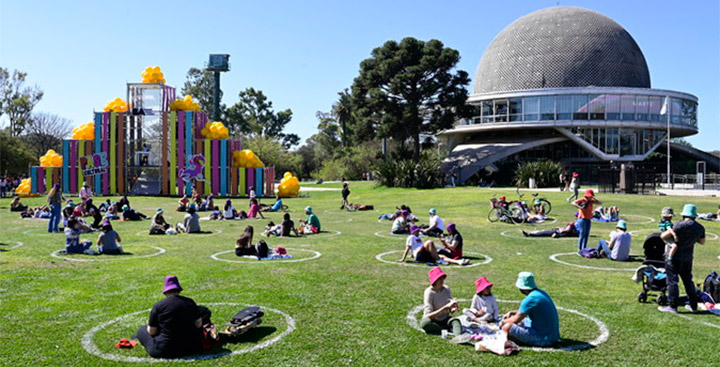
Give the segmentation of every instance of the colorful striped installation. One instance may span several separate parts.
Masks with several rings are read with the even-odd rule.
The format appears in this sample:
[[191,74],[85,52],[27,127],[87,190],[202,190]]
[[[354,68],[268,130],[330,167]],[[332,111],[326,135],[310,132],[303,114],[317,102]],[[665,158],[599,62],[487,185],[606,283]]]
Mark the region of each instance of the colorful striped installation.
[[109,148],[106,146],[105,151],[109,153],[109,188],[106,180],[104,188],[104,194],[115,193],[117,192],[117,185],[116,170],[117,166],[116,161],[117,148],[116,139],[116,130],[117,126],[118,114],[113,112],[110,119],[109,134]]
[[78,144],[78,140],[70,140],[70,163],[69,161],[70,168],[70,188],[69,193],[78,193],[77,188],[77,171],[76,167],[78,160],[77,154]]
[[247,178],[246,179],[247,174],[245,168],[237,168],[239,176],[239,193],[237,193],[241,196],[245,196],[247,193],[247,188],[246,184]]
[[[95,149],[94,153],[91,149],[87,154],[96,153],[101,153],[102,151],[101,140],[102,142],[102,129],[104,125],[107,121],[107,114],[98,112],[99,113],[95,113],[94,138],[95,143],[94,145]],[[95,175],[93,180],[90,182],[94,181],[94,185],[91,185],[94,192],[101,192],[101,175]]]
[[46,191],[49,192],[51,189],[53,185],[53,173],[54,169],[50,167],[46,167],[44,176],[45,184]]
[[109,184],[111,167],[114,168],[115,166],[110,164],[110,154],[109,149],[110,133],[110,129],[111,121],[116,120],[117,116],[117,112],[113,112],[108,115],[107,113],[103,114],[103,127],[102,150],[106,155],[106,159],[108,162],[108,171],[102,175],[102,193],[106,196],[109,192]]
[[254,190],[255,182],[255,169],[253,168],[246,168],[247,172],[247,192],[249,193],[251,186]]
[[[177,132],[178,136],[177,145],[178,143],[177,155],[178,153],[178,159],[177,163],[179,168],[183,168],[187,165],[184,157],[185,141],[184,137],[185,135],[184,120],[185,122],[185,115],[176,111],[172,112],[173,116],[177,116],[178,130]],[[185,182],[181,178],[178,182],[178,186],[180,194],[188,194],[185,190]],[[177,173],[179,174],[179,169]]]
[[37,167],[36,170],[37,183],[34,185],[38,187],[37,188],[38,193],[43,194],[46,192],[45,180],[45,176],[46,170],[42,167]]
[[[193,142],[192,135],[193,137],[192,122],[192,112],[187,112],[184,114],[185,130],[186,147],[185,154],[185,163],[184,167],[187,167],[189,160],[192,156],[193,152],[192,148]],[[188,184],[186,187],[186,194],[191,196],[192,190],[192,185]],[[199,190],[202,185],[197,185]]]
[[[81,188],[84,181],[84,177],[80,164],[77,165],[78,169],[77,168],[78,175],[78,179],[76,192],[79,193]],[[79,140],[78,143],[78,159],[86,154],[85,153],[85,140]]]
[[212,191],[213,195],[219,195],[219,179],[220,181],[219,172],[219,165],[220,161],[219,152],[219,140],[211,140],[212,160],[212,179],[211,183]]
[[67,179],[69,176],[69,169],[70,153],[69,155],[70,147],[70,140],[63,140],[63,168],[62,170],[64,179],[62,184],[63,192],[69,193],[69,180]]
[[177,120],[177,112],[172,112],[170,115],[170,120],[169,124],[170,130],[170,163],[169,171],[170,189],[170,193],[176,195],[180,193],[176,184],[177,178],[177,152],[176,132]]
[[262,198],[264,189],[263,188],[263,169],[258,167],[259,168],[255,168],[256,174],[255,172],[256,180],[256,186],[255,184],[256,191],[256,195]]
[[124,195],[126,186],[125,177],[125,166],[127,159],[125,155],[125,116],[122,112],[118,117],[117,130],[118,139],[117,144],[117,178],[118,188],[117,192]]
[[31,192],[35,193],[38,192],[37,175],[37,167],[31,167],[31,175],[30,173],[31,181]]
[[204,174],[205,182],[205,190],[208,196],[212,192],[211,187],[211,167],[212,163],[211,154],[211,144],[209,139],[206,139],[203,141],[204,145],[204,155],[206,162]]
[[169,153],[167,148],[168,134],[168,112],[162,112],[161,121],[161,135],[162,139],[161,154],[161,194],[165,195],[169,195],[169,189],[168,185],[169,179],[168,155]]
[[220,175],[220,193],[223,197],[227,195],[227,146],[228,140],[224,139],[219,141],[220,149],[220,161],[219,165]]

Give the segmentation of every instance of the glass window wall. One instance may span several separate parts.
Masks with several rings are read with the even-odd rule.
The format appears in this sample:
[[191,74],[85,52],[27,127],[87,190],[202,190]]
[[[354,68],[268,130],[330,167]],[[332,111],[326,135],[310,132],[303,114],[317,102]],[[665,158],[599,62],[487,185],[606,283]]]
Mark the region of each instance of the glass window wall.
[[573,111],[572,99],[572,95],[560,95],[556,97],[557,120],[571,120]]
[[510,121],[523,121],[523,103],[522,98],[510,98],[509,101],[509,110],[510,116],[509,114]]
[[621,107],[620,109],[621,101],[621,95],[606,95],[605,107],[606,109],[606,116],[607,120],[620,120],[620,115]]
[[524,121],[539,121],[540,102],[540,98],[536,97],[529,97],[524,99],[524,104],[523,102],[524,110]]
[[590,120],[605,120],[605,95],[590,95],[589,98],[589,104]]

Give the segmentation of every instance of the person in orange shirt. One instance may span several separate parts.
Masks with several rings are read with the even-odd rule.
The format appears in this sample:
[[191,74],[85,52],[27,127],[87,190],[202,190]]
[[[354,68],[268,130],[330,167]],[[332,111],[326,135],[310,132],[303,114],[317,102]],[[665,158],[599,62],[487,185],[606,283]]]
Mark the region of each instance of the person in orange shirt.
[[591,221],[593,217],[593,207],[595,203],[602,205],[602,202],[596,198],[592,189],[587,189],[585,193],[584,197],[576,200],[572,202],[572,205],[578,208],[578,218],[575,226],[579,234],[578,247],[578,251],[580,251],[586,247],[590,233],[591,227]]

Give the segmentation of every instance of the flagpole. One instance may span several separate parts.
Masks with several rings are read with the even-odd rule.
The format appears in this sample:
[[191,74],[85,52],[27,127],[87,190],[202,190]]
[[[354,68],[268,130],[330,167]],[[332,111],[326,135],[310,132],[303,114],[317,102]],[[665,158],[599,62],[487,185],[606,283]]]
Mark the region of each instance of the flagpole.
[[667,124],[667,179],[668,189],[672,189],[671,178],[671,174],[670,151],[670,109],[669,96],[666,96],[665,104],[666,104]]

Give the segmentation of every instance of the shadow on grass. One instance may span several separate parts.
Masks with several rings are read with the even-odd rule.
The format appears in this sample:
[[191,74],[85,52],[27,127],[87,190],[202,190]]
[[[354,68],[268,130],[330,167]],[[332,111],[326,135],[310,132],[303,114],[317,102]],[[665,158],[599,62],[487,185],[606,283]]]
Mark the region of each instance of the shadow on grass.
[[568,350],[585,350],[594,348],[595,346],[586,342],[582,341],[575,340],[573,339],[561,338],[559,341],[551,346],[553,348]]

